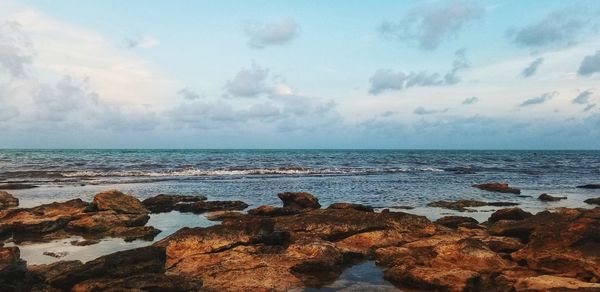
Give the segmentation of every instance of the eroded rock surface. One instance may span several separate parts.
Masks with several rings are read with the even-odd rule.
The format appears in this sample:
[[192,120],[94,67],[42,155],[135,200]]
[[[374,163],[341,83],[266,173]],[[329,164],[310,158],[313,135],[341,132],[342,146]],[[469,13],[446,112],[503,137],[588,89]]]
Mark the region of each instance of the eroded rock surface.
[[589,198],[591,199],[586,199],[584,202],[588,204],[591,204],[600,205],[600,198]]
[[549,194],[543,193],[545,194],[541,194],[538,198],[538,200],[546,202],[560,201],[561,200],[567,199],[567,197],[562,196],[560,197],[548,195]]
[[207,198],[204,196],[197,196],[175,195],[167,195],[161,194],[156,196],[146,199],[142,201],[143,205],[152,212],[155,213],[168,212],[172,211],[177,203],[188,203],[201,201],[205,201]]
[[508,202],[486,202],[474,200],[468,200],[446,201],[442,200],[440,201],[435,201],[428,204],[427,206],[432,207],[438,207],[443,208],[450,209],[462,212],[472,212],[476,211],[470,208],[476,207],[489,206],[513,206],[518,205],[518,203]]
[[283,193],[279,193],[278,196],[283,202],[283,206],[286,207],[302,209],[317,209],[321,207],[317,198],[310,193],[302,192],[296,192],[298,193],[290,192],[285,192]]
[[521,193],[520,189],[510,187],[508,183],[486,183],[482,184],[474,184],[473,187],[483,190],[494,192],[509,193],[515,194],[519,194]]
[[116,190],[109,190],[95,195],[93,199],[92,203],[97,210],[102,211],[113,211],[120,214],[146,214],[150,213],[138,199],[130,195],[125,194]]
[[4,191],[0,191],[0,210],[6,209],[8,208],[17,207],[19,203],[19,200],[9,193]]

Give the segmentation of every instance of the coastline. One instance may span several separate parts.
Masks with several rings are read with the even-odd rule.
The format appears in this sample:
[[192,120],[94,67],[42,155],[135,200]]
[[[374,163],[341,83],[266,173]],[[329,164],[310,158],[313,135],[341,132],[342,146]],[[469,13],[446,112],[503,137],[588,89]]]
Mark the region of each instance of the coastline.
[[[505,202],[490,202],[499,206],[471,206],[463,207],[464,203],[471,204],[475,201],[458,201],[449,203],[461,203],[458,209],[451,204],[451,209],[431,207],[420,207],[407,210],[403,205],[396,208],[384,208],[380,206],[367,207],[357,204],[332,204],[328,202],[329,208],[322,207],[317,198],[307,193],[290,193],[291,198],[286,198],[279,194],[280,198],[284,202],[284,207],[260,207],[251,205],[246,208],[247,204],[233,204],[229,201],[214,201],[198,196],[177,196],[173,198],[167,196],[168,200],[167,209],[163,209],[166,205],[161,205],[160,212],[141,211],[149,214],[148,219],[144,222],[144,226],[157,227],[162,231],[148,239],[125,240],[108,234],[116,233],[104,233],[98,237],[99,241],[87,246],[79,246],[73,245],[73,241],[82,241],[85,237],[89,237],[89,232],[72,234],[40,243],[23,243],[19,244],[5,239],[4,248],[20,247],[20,258],[28,261],[28,267],[33,267],[33,271],[48,264],[53,265],[75,261],[85,262],[90,261],[94,262],[99,258],[108,257],[115,252],[129,252],[151,246],[158,246],[162,248],[167,248],[171,242],[181,236],[181,231],[185,234],[187,230],[194,230],[201,233],[192,236],[203,236],[203,230],[215,230],[212,236],[226,236],[222,239],[218,239],[214,244],[232,236],[230,228],[238,228],[235,226],[248,226],[241,229],[249,232],[265,224],[270,225],[268,233],[276,237],[271,239],[262,239],[257,242],[251,241],[241,245],[255,248],[265,245],[270,247],[277,246],[287,247],[283,250],[273,251],[276,255],[282,252],[287,255],[290,247],[306,240],[310,241],[311,246],[316,244],[317,250],[334,248],[341,258],[329,264],[331,268],[335,267],[335,274],[325,279],[308,275],[299,276],[293,273],[295,280],[280,279],[266,286],[236,286],[245,289],[250,287],[280,290],[286,290],[294,288],[327,289],[339,289],[351,287],[375,290],[392,290],[398,288],[413,288],[434,287],[423,283],[417,285],[406,279],[407,275],[405,270],[400,274],[404,276],[394,276],[390,269],[396,268],[377,256],[388,248],[405,248],[404,245],[417,244],[417,242],[435,242],[430,248],[437,248],[441,242],[455,242],[462,240],[475,239],[489,244],[491,240],[503,246],[512,246],[509,254],[506,250],[495,250],[489,245],[482,247],[484,251],[491,252],[490,256],[496,260],[503,260],[502,264],[513,267],[508,270],[518,267],[522,270],[522,264],[515,262],[519,260],[511,259],[511,255],[529,247],[528,243],[521,238],[519,244],[509,232],[504,235],[490,235],[491,229],[496,228],[497,222],[489,222],[488,217],[493,217],[505,210],[509,210],[514,207],[504,208]],[[507,226],[522,224],[522,220],[530,217],[543,216],[548,213],[560,219],[570,213],[593,214],[591,215],[583,215],[600,221],[600,215],[595,215],[600,209],[591,204],[581,203],[588,209],[579,209],[559,207],[558,202],[566,203],[564,199],[548,203],[534,198],[539,206],[545,209],[552,209],[551,213],[546,211],[529,213],[526,208],[522,213],[529,215],[516,221],[508,221]],[[548,275],[548,273],[540,272],[549,268],[542,265],[542,267],[530,267],[530,271],[518,277],[513,277],[512,285],[523,285],[520,281],[524,279],[525,275],[539,277]],[[24,203],[18,208],[29,207],[40,208],[32,206],[41,203],[25,199],[24,194],[45,191],[44,187],[26,190],[13,191]],[[464,273],[460,275],[451,275],[452,283],[447,283],[452,290],[458,287],[467,287],[470,282],[463,283]],[[75,212],[84,218],[96,216],[94,212],[107,212],[113,208],[121,208],[117,205],[110,203],[111,207],[103,211],[88,211],[89,207]],[[580,281],[579,285],[593,284],[597,278],[587,278],[574,275],[567,277],[571,281]],[[196,275],[197,280],[202,280],[208,289],[225,289],[216,282],[206,282],[206,278],[201,273]],[[193,208],[187,207],[183,209],[174,210],[175,206],[184,207],[177,200],[190,200],[194,198],[192,204],[203,203]],[[600,268],[600,263],[594,254],[589,258],[583,258],[579,260],[596,261],[596,268]],[[91,198],[83,198],[94,202],[89,206],[98,206],[98,197],[101,193]],[[220,210],[244,210],[240,213],[212,213]],[[303,232],[298,233],[298,230],[312,230],[307,228],[316,224],[321,227],[307,233]],[[142,204],[137,198],[122,195],[135,204]],[[144,200],[145,207],[155,210],[147,203],[158,197],[151,197]],[[600,226],[598,221],[586,222],[592,229]],[[272,260],[276,261],[280,256],[267,256],[263,260],[268,261]],[[539,285],[538,281],[546,281],[546,278],[535,278],[533,284]],[[507,195],[502,192],[489,192],[500,197]],[[509,194],[521,200],[532,198]],[[381,225],[380,220],[384,222],[395,222],[394,219],[400,222]],[[355,275],[366,275],[371,275],[361,280]],[[117,202],[121,201],[121,193],[117,191]],[[474,223],[464,218],[477,217]],[[197,268],[193,268],[184,274],[190,273],[194,274]],[[335,231],[337,228],[350,228],[345,231]],[[564,278],[562,273],[550,273],[549,275],[557,275]],[[95,225],[89,226],[85,225],[91,230],[95,230]],[[215,254],[214,260],[219,261],[219,254]],[[425,275],[415,276],[423,281]],[[279,266],[282,262],[273,262],[274,266]],[[568,251],[568,246],[559,251],[562,252]],[[480,277],[488,274],[478,271]],[[330,222],[331,215],[338,219]],[[367,216],[359,220],[354,216]],[[439,275],[439,271],[426,277]],[[309,271],[314,269],[321,270],[311,265]],[[376,224],[369,227],[361,224]],[[555,281],[562,281],[566,279],[551,279]],[[351,257],[351,260],[346,259],[338,262],[343,258]],[[235,240],[245,240],[241,239],[234,239],[233,245],[236,246]],[[252,238],[256,235],[243,235]],[[222,229],[223,224],[230,227]],[[299,256],[301,261],[309,259],[301,259],[305,256]],[[586,194],[595,192],[586,190]],[[424,213],[430,216],[418,216]],[[595,244],[592,237],[590,244]],[[295,252],[294,261],[298,260]],[[39,283],[35,285],[49,285],[47,284]],[[294,221],[286,221],[286,217]],[[91,280],[86,285],[95,282]],[[503,272],[502,268],[496,272]],[[299,227],[290,227],[299,224]],[[402,231],[397,230],[399,225]],[[550,232],[559,232],[558,229]],[[227,253],[228,248],[222,251]],[[227,255],[223,260],[232,255]],[[113,210],[109,212],[121,212]],[[320,236],[320,232],[326,232]],[[342,232],[338,236],[336,232]],[[25,273],[31,273],[30,269]],[[493,267],[486,267],[487,270]],[[160,204],[165,204],[162,200]],[[210,255],[207,260],[211,259]],[[539,213],[534,216],[532,214]]]

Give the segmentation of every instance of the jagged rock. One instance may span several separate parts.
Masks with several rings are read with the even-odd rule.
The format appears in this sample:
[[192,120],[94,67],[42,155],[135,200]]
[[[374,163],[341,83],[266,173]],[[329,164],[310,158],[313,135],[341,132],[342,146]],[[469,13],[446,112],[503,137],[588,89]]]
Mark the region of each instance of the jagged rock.
[[549,195],[545,193],[543,194],[541,194],[538,198],[538,200],[546,202],[553,201],[559,201],[565,199],[567,199],[567,197],[558,197]]
[[523,211],[522,209],[518,208],[508,208],[504,209],[501,209],[496,211],[492,214],[488,220],[488,222],[492,223],[496,222],[500,220],[516,220],[516,221],[525,219],[533,216],[534,215],[529,212]]
[[208,212],[220,211],[242,210],[248,207],[246,203],[239,201],[196,201],[198,202],[186,203],[179,203],[175,204],[174,209],[180,212],[190,212],[196,214],[200,214]]
[[0,210],[6,209],[8,208],[17,207],[19,203],[19,200],[9,193],[8,192],[0,191]]
[[471,224],[475,224],[475,225],[479,224],[479,222],[473,218],[469,217],[459,216],[444,216],[444,217],[437,219],[439,220],[434,221],[434,223],[447,227],[455,229],[459,227],[459,225],[466,223]]
[[75,199],[60,203],[54,203],[41,205],[33,208],[23,209],[11,209],[0,212],[0,225],[5,233],[22,234],[36,234],[52,232],[64,228],[73,217],[77,214],[83,213],[89,204],[79,199]]
[[555,212],[541,212],[528,219],[515,222],[518,228],[529,228],[528,244],[524,248],[511,254],[514,261],[526,263],[528,268],[547,274],[561,274],[561,276],[575,277],[585,281],[593,278],[600,279],[600,209],[559,209]]
[[126,278],[134,275],[138,275],[148,273],[164,273],[165,253],[163,249],[151,246],[122,251],[97,258],[84,264],[78,261],[59,262],[48,265],[41,265],[30,267],[30,271],[40,282],[62,290],[68,290],[76,284],[91,279],[103,278],[113,279]]
[[586,292],[600,291],[600,283],[592,283],[580,281],[576,279],[549,275],[543,275],[541,276],[529,277],[518,279],[515,285],[515,290],[520,292],[549,291],[557,292],[562,291],[579,291]]
[[69,242],[72,244],[70,245],[79,246],[87,246],[99,243],[101,241],[97,239],[85,239],[83,240],[76,240]]
[[587,185],[583,185],[577,186],[577,188],[592,189],[600,189],[600,184],[585,184]]
[[477,184],[471,185],[474,187],[483,190],[494,192],[509,193],[516,194],[520,194],[521,192],[519,189],[510,187],[507,183],[485,183],[483,184]]
[[311,194],[306,192],[296,192],[298,193],[290,192],[285,192],[280,194],[279,192],[278,197],[282,200],[284,208],[285,207],[304,209],[318,209],[322,206],[319,203],[318,199]]
[[184,292],[193,292],[202,290],[202,281],[188,277],[172,275],[167,275],[155,273],[147,273],[119,279],[93,279],[81,282],[76,285],[70,290],[74,292],[101,291],[161,291]]
[[50,257],[59,258],[64,257],[68,255],[68,252],[54,252],[47,251],[43,252],[43,255],[50,256]]
[[333,209],[352,209],[360,211],[369,212],[373,212],[373,207],[365,205],[360,204],[346,203],[333,203],[335,204],[331,204],[328,208]]
[[0,184],[0,190],[4,189],[7,190],[15,190],[26,189],[37,188],[37,186],[28,184],[16,183],[6,183],[4,184]]
[[303,211],[301,209],[286,207],[283,208],[279,207],[274,207],[266,205],[263,205],[258,207],[254,209],[248,210],[248,214],[258,216],[267,216],[271,217],[276,216],[286,216],[298,214]]
[[478,284],[481,276],[479,273],[473,271],[460,269],[441,269],[421,267],[411,269],[407,269],[402,266],[397,266],[385,271],[384,277],[391,282],[401,286],[429,291],[477,291]]
[[591,204],[600,205],[600,198],[591,198],[584,201],[584,202],[588,204]]
[[128,195],[116,190],[108,190],[95,195],[92,202],[96,209],[100,211],[115,211],[116,213],[127,214],[146,214],[150,213],[138,199],[132,196]]
[[205,201],[207,198],[204,196],[178,195],[169,195],[159,194],[159,195],[143,200],[142,204],[153,213],[169,212],[174,210],[174,206],[178,203],[188,203],[192,202]]
[[518,203],[506,202],[485,202],[474,200],[469,200],[447,201],[442,200],[440,201],[435,201],[428,204],[427,206],[432,207],[437,207],[449,209],[458,211],[462,212],[469,211],[474,211],[468,208],[476,207],[489,206],[513,206],[518,205]]
[[235,211],[215,211],[204,214],[207,220],[212,221],[222,221],[226,219],[238,219],[242,218],[247,215],[241,212]]
[[26,262],[20,259],[20,251],[18,247],[0,247],[0,291],[22,291],[26,290],[23,286],[23,281],[26,270]]

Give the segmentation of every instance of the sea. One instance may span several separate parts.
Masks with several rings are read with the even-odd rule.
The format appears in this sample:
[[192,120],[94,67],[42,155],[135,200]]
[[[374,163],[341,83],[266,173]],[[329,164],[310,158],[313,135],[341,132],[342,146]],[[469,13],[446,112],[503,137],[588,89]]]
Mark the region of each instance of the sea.
[[[8,191],[20,199],[20,206],[25,207],[77,198],[90,201],[96,193],[108,189],[117,189],[142,199],[160,194],[205,195],[210,200],[240,200],[249,204],[250,208],[262,205],[281,205],[276,193],[307,191],[318,197],[323,206],[336,202],[348,202],[365,204],[381,209],[385,208],[422,215],[434,220],[445,215],[467,215],[484,222],[497,207],[476,208],[477,212],[461,213],[450,210],[427,207],[428,203],[438,200],[474,199],[484,201],[516,202],[523,209],[534,212],[563,207],[594,207],[582,202],[586,199],[600,196],[600,190],[580,189],[575,186],[592,183],[600,183],[600,151],[491,150],[153,150],[18,150],[0,150],[0,183],[23,183],[39,186],[32,189]],[[71,239],[20,246],[22,255],[30,264],[47,263],[59,260],[78,259],[84,261],[112,252],[150,244],[146,241],[125,242],[120,239],[107,239],[96,245],[85,247],[70,246]],[[162,230],[156,241],[185,226],[208,226],[216,223],[207,220],[204,216],[173,212],[153,215],[148,224]],[[356,282],[357,275],[351,275],[331,285],[330,291],[348,285],[377,290],[394,289],[387,283]],[[473,183],[506,182],[522,191],[521,195],[488,192],[473,188]],[[567,196],[567,200],[545,203],[536,198],[543,193],[559,196]],[[378,273],[377,269],[371,262],[348,270]],[[67,252],[66,257],[59,259],[42,255],[44,251]]]

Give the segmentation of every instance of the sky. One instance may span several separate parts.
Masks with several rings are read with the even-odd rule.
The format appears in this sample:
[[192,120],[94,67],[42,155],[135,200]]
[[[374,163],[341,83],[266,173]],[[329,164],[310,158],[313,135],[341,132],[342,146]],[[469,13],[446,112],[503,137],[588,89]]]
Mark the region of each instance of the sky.
[[600,1],[286,1],[156,1],[0,0],[0,148],[239,148],[498,149],[600,149]]

